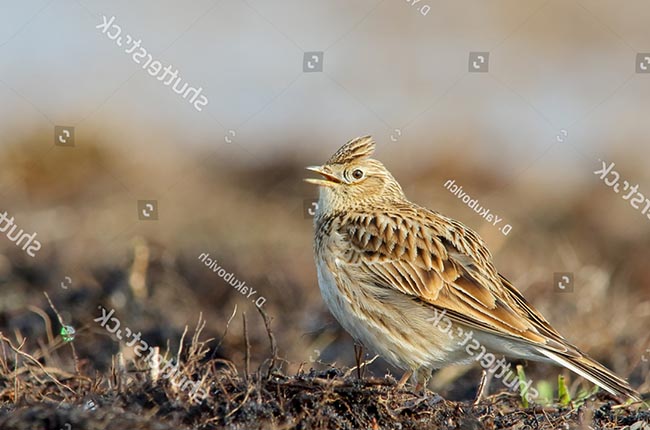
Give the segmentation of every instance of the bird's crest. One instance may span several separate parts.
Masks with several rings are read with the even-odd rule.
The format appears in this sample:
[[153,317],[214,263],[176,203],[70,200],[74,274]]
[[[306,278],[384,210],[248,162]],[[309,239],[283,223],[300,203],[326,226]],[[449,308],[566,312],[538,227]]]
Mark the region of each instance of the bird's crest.
[[351,140],[338,149],[336,153],[328,160],[326,164],[346,164],[360,159],[369,158],[374,152],[376,144],[371,136],[367,135],[367,136],[358,137]]

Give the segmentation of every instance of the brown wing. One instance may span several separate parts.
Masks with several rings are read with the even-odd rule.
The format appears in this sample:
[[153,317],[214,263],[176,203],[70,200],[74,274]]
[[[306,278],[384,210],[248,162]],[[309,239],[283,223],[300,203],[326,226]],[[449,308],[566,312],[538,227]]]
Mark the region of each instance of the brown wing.
[[346,237],[350,246],[347,255],[349,264],[363,265],[362,271],[368,273],[375,284],[413,296],[437,308],[445,310],[450,317],[473,328],[530,343],[570,355],[579,355],[548,323],[539,312],[530,306],[519,292],[494,269],[489,251],[478,235],[457,222],[425,209],[405,205],[389,211],[370,214],[348,214],[339,228],[339,233]]

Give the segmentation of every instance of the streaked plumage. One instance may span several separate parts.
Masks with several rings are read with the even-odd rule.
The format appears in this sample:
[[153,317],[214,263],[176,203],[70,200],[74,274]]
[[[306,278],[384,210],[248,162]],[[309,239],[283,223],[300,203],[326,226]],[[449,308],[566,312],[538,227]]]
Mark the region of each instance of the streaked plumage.
[[327,306],[343,327],[357,340],[374,350],[397,367],[414,372],[417,380],[427,379],[432,370],[452,364],[474,361],[456,340],[432,327],[431,320],[443,310],[459,329],[474,332],[474,338],[491,351],[513,357],[556,363],[572,370],[613,394],[639,400],[639,395],[623,380],[567,342],[494,267],[489,249],[477,234],[459,222],[407,201],[398,183],[380,162],[371,158],[375,145],[371,137],[365,136],[350,141],[342,147],[322,166],[307,168],[320,174],[324,178],[306,180],[320,186],[320,203],[315,219],[315,253],[320,289]]

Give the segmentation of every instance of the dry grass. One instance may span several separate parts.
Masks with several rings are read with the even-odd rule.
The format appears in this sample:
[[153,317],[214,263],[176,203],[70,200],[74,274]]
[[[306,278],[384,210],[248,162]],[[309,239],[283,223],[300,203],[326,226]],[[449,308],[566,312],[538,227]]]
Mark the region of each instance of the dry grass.
[[[429,391],[419,394],[397,388],[394,377],[357,377],[358,369],[349,369],[346,373],[334,367],[320,371],[299,369],[295,375],[285,375],[283,368],[286,361],[279,356],[270,320],[264,311],[260,311],[269,342],[269,357],[253,371],[249,368],[250,345],[245,314],[241,339],[246,348],[246,359],[241,370],[230,360],[214,358],[208,341],[200,340],[205,323],[200,319],[189,342],[177,354],[180,373],[186,378],[198,381],[209,391],[209,396],[199,402],[169,379],[160,377],[159,367],[143,366],[140,359],[125,364],[122,351],[112,356],[109,371],[90,374],[84,370],[85,365],[71,372],[47,365],[46,357],[63,356],[63,350],[85,340],[84,329],[71,344],[49,334],[50,341],[32,355],[24,351],[24,342],[17,346],[4,336],[0,338],[2,353],[0,364],[4,375],[0,380],[0,428],[7,429],[173,429],[187,428],[202,429],[378,429],[391,428],[408,429],[453,428],[521,429],[526,428],[550,429],[563,428],[620,428],[650,421],[650,411],[632,407],[613,406],[615,401],[604,394],[594,397],[579,408],[547,406],[523,409],[517,396],[510,394],[498,394],[487,397],[478,404],[448,401]],[[77,359],[72,348],[69,355]]]
[[[619,408],[602,392],[578,408],[536,405],[528,410],[494,381],[490,396],[476,407],[471,404],[480,376],[477,367],[456,368],[436,373],[426,396],[395,389],[392,374],[401,375],[379,359],[365,366],[362,381],[356,376],[351,340],[332,319],[319,296],[311,253],[311,221],[303,217],[303,199],[315,196],[314,190],[300,183],[301,167],[319,160],[295,160],[243,167],[229,166],[214,158],[174,160],[173,170],[158,158],[148,169],[104,148],[85,145],[68,154],[29,149],[29,142],[0,156],[0,210],[8,210],[28,232],[37,231],[45,246],[33,260],[0,235],[0,429],[48,429],[285,428],[308,429],[541,428],[623,428],[649,419],[647,408]],[[641,359],[650,345],[650,277],[647,267],[650,240],[645,223],[609,189],[599,182],[559,196],[552,190],[517,181],[502,191],[507,180],[491,172],[454,166],[441,156],[426,170],[409,171],[397,161],[387,162],[414,201],[460,219],[480,232],[492,248],[497,265],[565,336],[644,392],[650,391],[650,363]],[[114,310],[123,327],[142,332],[142,339],[179,362],[182,375],[209,388],[209,398],[199,403],[158,374],[128,346],[95,322],[100,305]],[[452,177],[515,226],[507,239],[456,200],[441,184]],[[270,319],[269,328],[255,306],[196,259],[205,251],[267,299],[263,308]],[[536,382],[554,382],[559,372],[567,376],[572,395],[591,385],[553,366],[526,363],[526,375]],[[135,198],[160,198],[162,217],[158,223],[139,223],[135,217]],[[559,294],[552,289],[553,272],[573,271],[577,280],[575,293]],[[66,344],[58,334],[62,323],[78,330],[74,341]],[[164,183],[163,191],[147,189],[149,183]],[[74,280],[68,288],[59,286],[66,275]],[[641,182],[644,172],[626,172]],[[42,293],[50,295],[53,308]]]

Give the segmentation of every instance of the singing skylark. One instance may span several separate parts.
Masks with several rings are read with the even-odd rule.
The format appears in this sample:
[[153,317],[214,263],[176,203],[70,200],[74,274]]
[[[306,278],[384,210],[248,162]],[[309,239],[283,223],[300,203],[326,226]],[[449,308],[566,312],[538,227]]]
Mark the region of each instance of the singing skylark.
[[315,256],[320,290],[326,305],[345,330],[359,342],[372,349],[395,366],[405,370],[404,382],[410,376],[420,386],[428,380],[433,370],[450,365],[468,363],[474,359],[458,339],[433,327],[433,323],[443,311],[459,332],[469,333],[488,350],[515,358],[554,363],[566,367],[614,395],[640,401],[640,396],[628,383],[566,341],[494,266],[490,251],[477,233],[455,220],[410,202],[405,196],[400,185],[382,163],[371,157],[376,146],[370,135],[351,140],[340,148],[324,165],[306,168],[323,177],[306,181],[319,186],[320,194],[315,220]]

